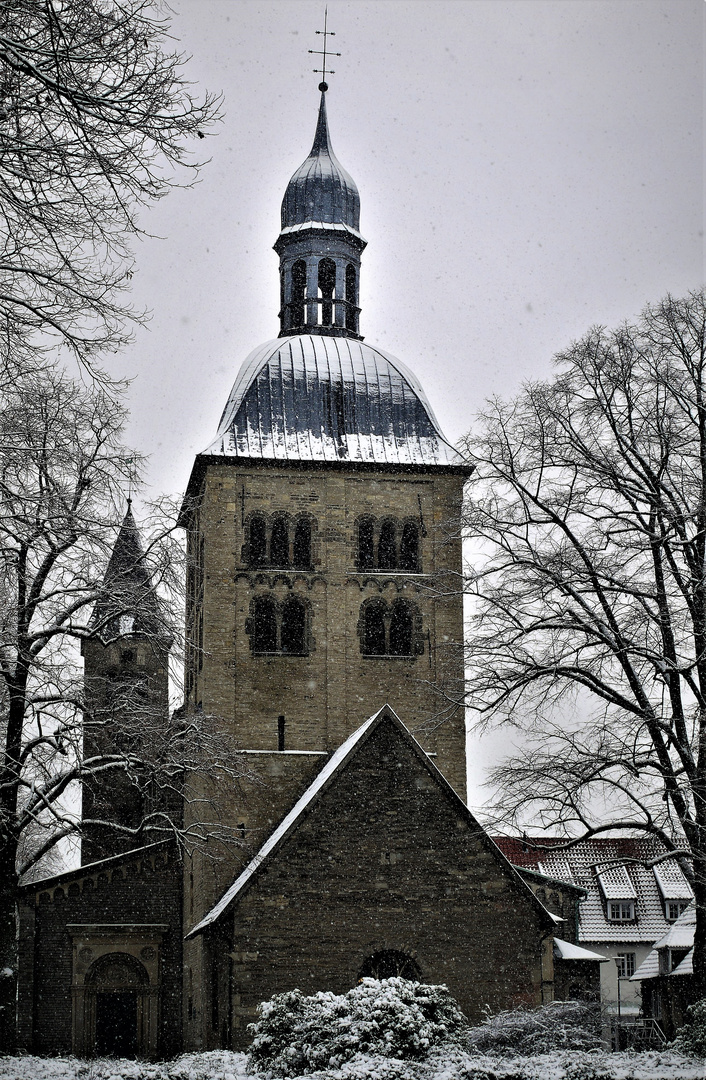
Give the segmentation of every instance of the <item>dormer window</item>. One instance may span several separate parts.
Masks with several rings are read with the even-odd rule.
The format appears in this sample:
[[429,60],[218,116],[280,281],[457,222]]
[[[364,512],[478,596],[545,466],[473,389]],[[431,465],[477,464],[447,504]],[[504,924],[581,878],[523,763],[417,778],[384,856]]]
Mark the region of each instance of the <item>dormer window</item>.
[[635,908],[634,901],[630,900],[620,900],[618,901],[609,901],[608,906],[608,920],[618,922],[625,922],[634,920],[635,916]]
[[671,922],[676,921],[689,905],[690,901],[688,900],[670,900],[665,902],[665,916],[667,920]]

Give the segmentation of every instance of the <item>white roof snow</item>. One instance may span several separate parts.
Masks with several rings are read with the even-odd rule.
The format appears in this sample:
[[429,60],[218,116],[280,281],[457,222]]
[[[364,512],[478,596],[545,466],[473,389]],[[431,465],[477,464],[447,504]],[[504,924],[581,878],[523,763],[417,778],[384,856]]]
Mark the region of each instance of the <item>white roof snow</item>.
[[654,866],[653,870],[661,895],[665,901],[670,900],[683,901],[690,900],[693,896],[692,890],[678,864],[674,859]]
[[555,955],[565,960],[588,960],[602,962],[609,960],[610,958],[586,949],[582,947],[555,937],[554,942]]
[[597,871],[597,877],[602,891],[606,900],[625,901],[637,899],[637,893],[625,866],[621,864],[605,867]]
[[464,460],[444,437],[419,381],[397,358],[353,338],[318,335],[292,335],[268,342],[253,351],[242,365],[223,413],[216,438],[203,454],[272,460],[434,466],[463,466]]

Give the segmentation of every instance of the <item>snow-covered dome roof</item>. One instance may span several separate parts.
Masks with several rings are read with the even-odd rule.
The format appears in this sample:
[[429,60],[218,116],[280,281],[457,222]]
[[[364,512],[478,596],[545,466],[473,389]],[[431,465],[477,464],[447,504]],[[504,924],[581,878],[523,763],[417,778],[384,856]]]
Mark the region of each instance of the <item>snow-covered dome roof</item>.
[[208,455],[290,461],[319,461],[413,465],[463,465],[461,457],[445,439],[419,382],[401,362],[383,351],[355,339],[320,335],[298,335],[275,339],[254,350],[242,365],[222,416],[215,441],[203,452]]
[[332,150],[326,115],[325,95],[322,91],[317,126],[313,146],[308,157],[292,176],[285,192],[281,210],[281,223],[283,231],[305,223],[337,224],[350,227],[357,232],[359,228],[360,208],[360,199],[357,187],[349,174],[339,163]]

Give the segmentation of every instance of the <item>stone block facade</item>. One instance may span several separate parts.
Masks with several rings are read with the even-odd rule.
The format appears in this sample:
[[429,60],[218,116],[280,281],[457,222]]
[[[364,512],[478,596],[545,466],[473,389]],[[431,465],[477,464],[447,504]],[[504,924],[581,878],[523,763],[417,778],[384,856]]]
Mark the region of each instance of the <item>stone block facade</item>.
[[19,1001],[20,1047],[39,1055],[74,1053],[90,1057],[96,1050],[96,1023],[100,1027],[100,1005],[109,1013],[118,996],[135,1013],[136,1029],[128,1047],[134,1056],[168,1058],[181,1050],[182,924],[182,864],[170,843],[161,843],[136,853],[127,853],[23,888],[20,908],[21,938]]
[[494,1009],[537,1005],[553,996],[553,920],[522,880],[395,719],[383,717],[368,738],[303,813],[277,849],[263,861],[229,908],[204,934],[203,954],[212,973],[199,1023],[203,1046],[247,1044],[247,1025],[255,1018],[257,1004],[274,994],[298,987],[304,994],[326,989],[341,994],[355,984],[371,958],[384,953],[410,957],[424,981],[447,984],[470,1020],[480,1019],[487,1004]]

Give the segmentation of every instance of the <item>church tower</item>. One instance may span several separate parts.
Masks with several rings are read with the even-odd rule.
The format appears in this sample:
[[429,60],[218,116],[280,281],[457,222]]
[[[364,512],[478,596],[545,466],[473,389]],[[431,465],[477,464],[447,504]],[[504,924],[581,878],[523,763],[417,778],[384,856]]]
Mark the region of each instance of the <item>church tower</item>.
[[[438,691],[441,684],[458,691],[463,682],[460,515],[463,484],[469,470],[443,435],[420,384],[401,362],[361,338],[358,306],[361,254],[367,243],[359,232],[360,201],[356,185],[332,152],[323,90],[312,150],[286,187],[276,251],[280,258],[280,336],[255,349],[241,367],[212,443],[195,460],[182,511],[188,546],[186,709],[202,712],[230,730],[259,781],[232,793],[230,825],[248,853],[258,848],[332,754],[359,725],[386,702],[392,706],[460,796],[466,798],[464,711]],[[233,878],[233,857],[210,859],[198,854],[188,863],[185,887],[185,931],[201,918]],[[187,946],[187,1017],[194,1024],[198,960]],[[193,1030],[188,1043],[206,1045]]]
[[[130,505],[128,504],[103,580],[102,590],[91,617],[92,636],[83,640],[85,707],[83,729],[83,760],[114,755],[119,759],[119,767],[102,769],[82,783],[82,816],[85,821],[80,857],[83,865],[135,848],[155,838],[144,826],[152,814],[166,813],[173,822],[181,818],[179,793],[166,786],[158,793],[139,767],[140,744],[169,722],[168,664],[171,645]],[[89,823],[107,821],[111,826]]]

